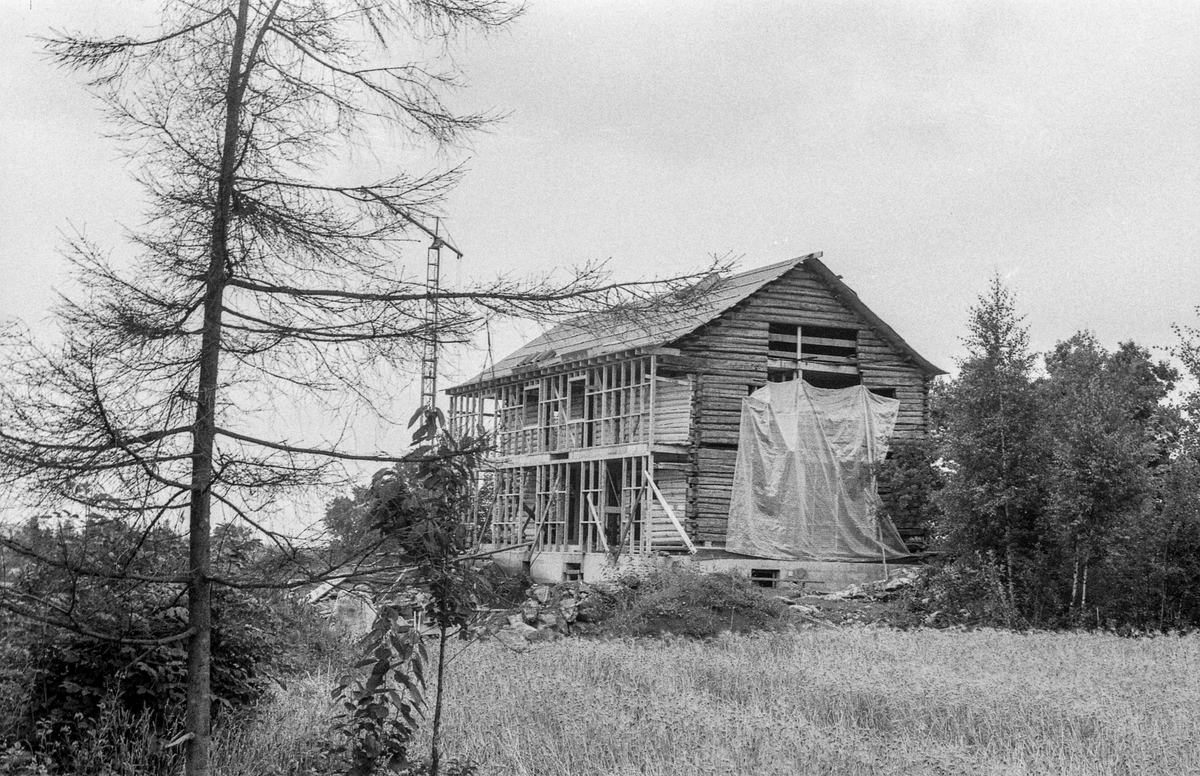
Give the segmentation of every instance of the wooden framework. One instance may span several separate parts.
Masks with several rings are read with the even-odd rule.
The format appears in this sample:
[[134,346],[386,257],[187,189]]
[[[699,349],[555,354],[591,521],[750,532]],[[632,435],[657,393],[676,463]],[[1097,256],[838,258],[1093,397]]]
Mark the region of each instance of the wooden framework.
[[[490,432],[495,440],[494,509],[486,541],[500,546],[528,544],[540,551],[641,553],[695,549],[680,516],[686,513],[686,489],[664,469],[662,485],[653,480],[657,460],[685,455],[691,396],[690,381],[655,377],[657,356],[652,354],[582,365],[553,374],[501,383],[488,389],[451,395],[451,428],[458,433]],[[655,433],[661,427],[662,442],[655,443]]]
[[[579,339],[562,338],[572,349],[559,356],[543,337],[501,362],[502,370],[449,390],[451,427],[460,433],[485,430],[495,437],[495,507],[486,540],[498,546],[528,545],[536,552],[694,552],[697,544],[723,545],[737,447],[741,402],[747,393],[771,380],[802,378],[825,388],[861,384],[901,400],[896,437],[900,442],[924,436],[928,420],[927,393],[932,376],[942,373],[909,347],[813,256],[723,281],[741,288],[725,308],[676,330],[650,346],[626,347],[620,341],[579,348]],[[898,520],[902,534],[913,530]]]

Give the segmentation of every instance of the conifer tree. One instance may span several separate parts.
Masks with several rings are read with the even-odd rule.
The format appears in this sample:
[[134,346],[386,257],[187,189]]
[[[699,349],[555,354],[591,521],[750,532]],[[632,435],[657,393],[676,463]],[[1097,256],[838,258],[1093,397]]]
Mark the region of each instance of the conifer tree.
[[942,454],[952,473],[938,497],[942,519],[938,532],[943,550],[953,556],[978,554],[1001,568],[1009,607],[1018,607],[1023,564],[1037,540],[1037,520],[1041,507],[1046,458],[1045,437],[1033,376],[1034,356],[1030,351],[1028,332],[1016,310],[1014,296],[995,275],[988,290],[969,311],[968,334],[963,340],[968,355],[958,362],[959,374],[947,387],[944,404],[946,424]]
[[[214,518],[236,519],[262,530],[286,557],[294,550],[287,537],[267,530],[262,517],[296,489],[347,481],[340,466],[347,461],[390,464],[404,454],[357,449],[338,431],[306,434],[293,423],[302,412],[325,416],[324,429],[340,429],[361,413],[394,421],[388,402],[427,342],[467,339],[492,315],[549,316],[600,308],[640,309],[664,287],[652,283],[611,284],[596,264],[551,280],[525,282],[505,276],[432,292],[424,286],[424,268],[406,271],[396,252],[420,221],[429,219],[459,172],[391,170],[378,180],[346,181],[334,174],[348,149],[381,138],[447,148],[489,121],[488,115],[453,111],[443,99],[457,76],[422,61],[392,62],[403,41],[446,46],[461,32],[503,29],[521,10],[503,0],[170,0],[152,34],[98,38],[61,33],[47,43],[55,62],[90,77],[146,190],[147,224],[129,236],[132,254],[114,256],[79,237],[68,248],[83,292],[60,305],[61,341],[48,347],[6,331],[0,369],[0,484],[12,485],[55,508],[63,501],[88,507],[91,494],[102,494],[107,508],[150,526],[182,514],[191,544],[187,567],[155,581],[187,588],[188,627],[170,637],[188,641],[187,774],[209,774],[211,613],[213,584],[253,586],[261,580],[217,578],[210,559]],[[436,326],[423,314],[427,300],[441,305]],[[72,573],[108,573],[92,558]],[[0,584],[0,605],[17,607]]]

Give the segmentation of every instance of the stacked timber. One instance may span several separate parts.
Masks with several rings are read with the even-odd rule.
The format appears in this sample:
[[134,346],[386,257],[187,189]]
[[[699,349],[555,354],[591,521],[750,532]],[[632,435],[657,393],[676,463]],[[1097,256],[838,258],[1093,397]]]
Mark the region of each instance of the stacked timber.
[[654,408],[654,444],[683,445],[687,444],[691,431],[692,401],[692,385],[690,381],[667,378],[656,378]]

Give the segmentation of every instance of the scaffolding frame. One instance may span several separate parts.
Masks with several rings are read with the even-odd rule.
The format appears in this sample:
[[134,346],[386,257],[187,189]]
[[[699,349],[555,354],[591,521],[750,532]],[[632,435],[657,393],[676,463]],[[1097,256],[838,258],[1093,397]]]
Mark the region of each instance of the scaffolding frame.
[[[450,397],[450,425],[457,434],[490,432],[493,440],[494,500],[489,529],[483,535],[483,542],[500,546],[529,546],[532,552],[646,553],[657,550],[696,551],[676,513],[683,511],[685,494],[676,487],[674,508],[654,480],[654,415],[658,382],[655,354],[577,365],[553,374],[535,374]],[[673,392],[673,424],[690,413],[691,390]]]

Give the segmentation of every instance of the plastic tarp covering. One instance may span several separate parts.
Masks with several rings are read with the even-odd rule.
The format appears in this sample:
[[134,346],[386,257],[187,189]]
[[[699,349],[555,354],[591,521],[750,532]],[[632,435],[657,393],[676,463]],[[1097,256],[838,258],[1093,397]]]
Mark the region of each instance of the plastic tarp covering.
[[881,513],[872,466],[885,458],[900,406],[898,400],[875,395],[862,386],[840,389],[817,388],[801,380],[768,384],[743,400],[726,547],[729,551],[763,558],[831,561],[895,559],[909,555],[890,518]]

